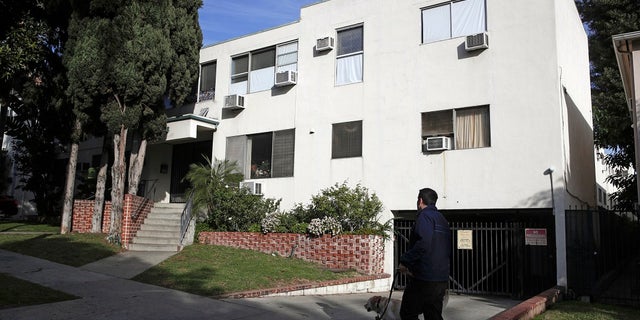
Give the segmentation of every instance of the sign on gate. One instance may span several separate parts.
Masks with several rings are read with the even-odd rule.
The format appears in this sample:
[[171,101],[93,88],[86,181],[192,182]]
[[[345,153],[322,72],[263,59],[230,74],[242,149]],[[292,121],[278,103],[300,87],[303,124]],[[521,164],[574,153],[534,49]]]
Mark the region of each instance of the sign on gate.
[[473,231],[471,230],[457,230],[457,249],[472,250],[473,248]]
[[547,246],[547,228],[525,228],[525,245],[538,246]]

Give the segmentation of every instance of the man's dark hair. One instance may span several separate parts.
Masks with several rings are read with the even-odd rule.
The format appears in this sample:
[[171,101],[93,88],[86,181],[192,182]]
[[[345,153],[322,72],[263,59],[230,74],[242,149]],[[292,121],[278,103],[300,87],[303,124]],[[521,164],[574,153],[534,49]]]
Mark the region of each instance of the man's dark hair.
[[419,191],[419,193],[418,197],[422,200],[425,205],[435,205],[437,201],[438,197],[437,193],[433,190],[429,188],[424,188]]

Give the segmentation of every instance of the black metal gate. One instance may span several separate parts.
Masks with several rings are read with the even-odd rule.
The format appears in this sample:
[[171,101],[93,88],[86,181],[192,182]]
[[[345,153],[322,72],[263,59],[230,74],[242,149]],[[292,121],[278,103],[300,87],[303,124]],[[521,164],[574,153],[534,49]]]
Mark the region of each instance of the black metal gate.
[[[532,225],[522,222],[471,222],[455,221],[450,223],[452,234],[452,253],[449,288],[451,292],[471,294],[503,295],[518,298],[530,295],[536,294],[554,285],[555,281],[555,242],[552,230],[548,230],[547,246],[531,246],[525,245],[525,229]],[[414,221],[406,219],[396,219],[394,224],[395,230],[395,265],[398,265],[399,256],[407,250],[409,235]],[[406,276],[401,275],[397,282],[396,289],[402,289],[406,284]]]
[[189,166],[194,163],[206,163],[205,157],[211,157],[212,147],[212,141],[208,140],[209,141],[204,141],[182,144],[173,145],[171,173],[170,198],[170,202],[186,202],[185,192],[188,186],[188,182],[183,180],[189,169]]

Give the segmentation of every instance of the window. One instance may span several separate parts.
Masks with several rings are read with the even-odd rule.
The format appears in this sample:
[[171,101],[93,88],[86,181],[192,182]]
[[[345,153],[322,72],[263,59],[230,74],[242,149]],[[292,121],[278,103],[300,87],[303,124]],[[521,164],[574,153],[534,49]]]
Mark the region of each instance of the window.
[[289,43],[277,46],[276,51],[276,72],[291,71],[297,71],[298,49],[298,41]]
[[198,101],[210,100],[214,99],[215,93],[216,71],[216,61],[206,63],[201,65],[200,80],[200,85]]
[[354,157],[362,157],[362,121],[352,121],[354,122],[349,122],[333,124],[332,133],[332,159]]
[[251,61],[251,67],[249,77],[249,93],[271,89],[274,85],[275,77],[274,79],[275,65],[275,47],[258,52],[252,52],[250,57]]
[[248,78],[249,54],[232,58],[231,75],[231,84],[229,94],[246,94],[248,89]]
[[455,141],[454,146],[455,149],[468,149],[486,147],[490,147],[490,127],[489,106],[481,106],[479,107],[474,107],[422,113],[422,135],[423,139],[427,137],[442,136],[452,137]]
[[422,43],[427,43],[480,33],[486,31],[486,25],[485,0],[464,0],[462,1],[452,1],[436,6],[426,8],[422,10]]
[[226,154],[226,159],[236,162],[246,178],[251,179],[271,178],[280,177],[293,177],[295,134],[294,129],[279,131],[262,133],[258,134],[230,137],[227,138]]
[[337,36],[337,50],[336,73],[336,85],[341,85],[359,82],[362,82],[363,78],[363,29],[362,25],[357,27],[351,28],[338,31]]
[[274,85],[275,81],[275,72],[291,70],[297,71],[298,47],[298,41],[288,43],[276,46],[253,51],[247,54],[237,56],[232,58],[231,75],[231,84],[229,94],[244,94],[267,90],[271,89]]

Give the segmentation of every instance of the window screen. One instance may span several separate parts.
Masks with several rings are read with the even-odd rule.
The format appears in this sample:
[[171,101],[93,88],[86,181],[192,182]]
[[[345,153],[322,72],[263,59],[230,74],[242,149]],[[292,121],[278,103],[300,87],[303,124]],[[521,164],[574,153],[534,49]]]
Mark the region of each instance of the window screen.
[[333,124],[332,137],[332,158],[337,158],[358,157],[362,156],[362,121],[355,121],[351,122]]
[[210,63],[203,64],[201,68],[199,100],[201,101],[205,100],[209,100],[214,98],[215,91],[216,75],[216,69],[217,65],[216,62],[208,62]]
[[336,85],[341,85],[353,83],[362,82],[363,78],[363,27],[361,26],[338,31],[336,73],[336,77],[335,81]]
[[273,152],[272,177],[293,177],[294,162],[295,130],[291,128],[290,130],[276,131],[273,138]]

